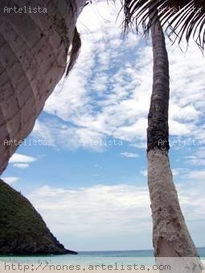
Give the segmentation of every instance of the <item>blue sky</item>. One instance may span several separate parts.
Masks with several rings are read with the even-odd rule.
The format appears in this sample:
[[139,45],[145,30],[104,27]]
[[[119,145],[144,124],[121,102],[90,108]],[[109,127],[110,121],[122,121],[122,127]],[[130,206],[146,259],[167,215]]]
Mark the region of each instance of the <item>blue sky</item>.
[[[82,44],[81,52],[75,67],[68,77],[60,82],[46,103],[44,110],[39,117],[31,134],[11,159],[8,167],[2,176],[6,181],[27,196],[42,215],[52,232],[69,248],[80,250],[150,249],[152,245],[151,231],[152,227],[149,196],[146,181],[146,137],[147,117],[152,81],[152,52],[149,40],[131,33],[123,40],[120,25],[122,21],[121,15],[116,22],[118,7],[101,1],[85,8],[79,19],[78,28],[81,34]],[[170,123],[171,145],[170,158],[182,208],[190,231],[197,246],[205,246],[205,237],[203,233],[205,225],[205,199],[204,195],[205,163],[204,92],[205,80],[203,76],[205,71],[204,59],[196,45],[192,44],[187,52],[182,52],[177,45],[171,46],[167,40],[170,63],[171,98],[170,105]]]

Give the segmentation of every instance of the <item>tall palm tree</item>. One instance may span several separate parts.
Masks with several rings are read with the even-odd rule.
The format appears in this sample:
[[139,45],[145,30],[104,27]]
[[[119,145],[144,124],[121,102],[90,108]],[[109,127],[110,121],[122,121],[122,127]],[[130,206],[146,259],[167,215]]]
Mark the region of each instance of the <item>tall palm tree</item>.
[[[0,3],[0,105],[0,175],[6,167],[9,159],[19,145],[32,130],[36,119],[43,108],[46,100],[67,69],[67,72],[71,69],[76,58],[80,47],[80,39],[75,26],[77,18],[84,5],[86,4],[86,0],[35,0],[31,1],[23,0],[12,0],[14,1],[1,0]],[[68,54],[70,54],[70,62],[67,67]]]
[[[168,107],[169,109],[169,65],[164,36],[160,20],[166,21],[167,17],[163,14],[159,12],[157,8],[161,7],[165,8],[165,5],[173,5],[181,1],[160,1],[130,0],[125,0],[124,4],[125,14],[125,28],[127,28],[134,20],[138,29],[138,23],[142,22],[145,31],[151,29],[152,42],[153,48],[153,85],[150,108],[148,116],[147,143],[148,173],[148,182],[150,194],[153,223],[153,244],[156,257],[198,257],[196,249],[188,231],[179,203],[176,189],[174,185],[168,156],[169,146]],[[180,26],[176,25],[174,31],[181,27],[183,31],[180,30],[181,35],[180,40],[186,28],[188,29],[191,23],[193,27],[194,22],[190,23],[185,19]],[[205,44],[200,38],[201,33],[198,33],[198,43],[202,48]],[[200,262],[196,259],[195,262],[199,265],[195,272],[201,272]],[[196,5],[201,1],[185,1],[192,5]],[[204,17],[204,13],[201,18],[197,17],[198,20],[197,28]],[[188,41],[192,32],[188,32],[187,37]]]
[[169,147],[168,109],[169,105],[169,65],[164,36],[160,23],[156,21],[154,25],[152,25],[151,30],[153,50],[153,84],[150,108],[148,116],[147,143],[148,171],[148,180],[151,202],[153,221],[153,241],[155,252],[155,256],[166,257],[194,257],[198,256],[196,249],[186,226],[182,212],[179,203],[176,189],[173,182],[172,172],[170,166],[168,153]]

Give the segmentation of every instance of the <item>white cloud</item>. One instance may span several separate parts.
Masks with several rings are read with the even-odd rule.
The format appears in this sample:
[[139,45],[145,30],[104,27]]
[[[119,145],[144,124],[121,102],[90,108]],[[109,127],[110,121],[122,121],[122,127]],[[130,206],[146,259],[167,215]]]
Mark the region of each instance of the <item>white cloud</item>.
[[2,177],[2,180],[6,182],[7,184],[12,185],[19,181],[19,177]]
[[14,166],[12,167],[16,167],[19,168],[24,169],[29,167],[29,164],[27,163],[16,163],[12,165]]
[[200,111],[195,108],[195,106],[190,103],[189,105],[183,107],[183,112],[181,107],[178,105],[171,103],[170,106],[170,115],[172,119],[178,120],[183,122],[184,121],[191,121],[193,122],[198,119],[201,113]]
[[172,168],[172,172],[173,176],[180,177],[178,176],[182,177],[186,176],[189,171],[188,169],[182,168]]
[[205,182],[205,170],[198,170],[194,171],[190,171],[189,175],[188,173],[188,178],[192,180],[198,181],[202,181]]
[[[121,138],[118,128],[122,127],[122,131],[126,131],[126,126],[127,120],[134,121],[136,116],[140,114],[139,109],[142,114],[146,111],[142,104],[147,103],[146,96],[135,96],[135,89],[142,81],[144,86],[146,85],[145,76],[142,70],[135,74],[132,65],[126,60],[120,70],[120,58],[124,56],[124,51],[123,46],[130,41],[128,47],[133,50],[135,46],[139,43],[139,38],[132,34],[128,35],[126,42],[122,42],[121,33],[121,29],[115,24],[115,20],[117,12],[113,12],[113,7],[109,9],[107,3],[102,2],[95,6],[100,9],[101,15],[94,15],[93,8],[88,7],[78,22],[83,22],[80,27],[82,42],[81,54],[74,68],[68,78],[61,81],[46,103],[45,110],[48,113],[56,116],[65,122],[71,123],[73,127],[69,130],[79,135],[84,131],[89,136],[96,136],[98,143],[100,137],[102,142],[107,137]],[[55,131],[49,123],[45,124],[37,122],[34,130],[34,134],[38,133],[43,135],[52,143],[56,142],[55,136]],[[141,130],[141,126],[138,122],[137,135],[144,135],[145,130]],[[60,135],[66,133],[63,127],[59,124],[57,129]],[[117,68],[116,72],[112,76],[106,71]],[[105,18],[108,16],[107,23],[102,23],[102,17]],[[85,141],[85,146],[91,147],[90,141]],[[115,49],[122,43],[123,43],[121,51]],[[74,144],[73,148],[83,146]],[[88,26],[85,18],[89,18]],[[129,92],[130,94],[129,100],[126,99]],[[126,81],[130,78],[130,84]],[[129,138],[133,138],[133,132]],[[109,85],[111,90],[107,91]],[[64,145],[71,148],[71,145]],[[96,24],[96,20],[101,21]],[[150,50],[146,51],[150,55]],[[142,66],[143,61],[139,62]],[[124,136],[125,141],[128,137]],[[127,115],[123,115],[126,111]],[[131,133],[124,133],[126,135]]]
[[140,156],[136,153],[124,152],[120,153],[121,156],[128,158],[137,158]]
[[[141,147],[146,137],[147,117],[152,86],[152,53],[150,41],[146,43],[144,38],[131,32],[123,42],[122,37],[122,30],[119,26],[122,21],[121,15],[115,24],[119,7],[105,1],[100,1],[85,8],[80,17],[78,25],[81,34],[82,46],[80,55],[74,68],[67,79],[61,81],[47,101],[44,110],[49,114],[58,118],[58,122],[53,126],[52,122],[37,122],[34,131],[53,145],[63,145],[67,148],[75,149],[79,147],[96,148],[94,143],[103,141],[107,138],[115,138],[130,142],[137,147]],[[197,126],[205,115],[203,102],[205,78],[201,76],[204,72],[204,61],[199,49],[191,43],[188,51],[184,55],[177,45],[171,46],[167,41],[170,63],[171,96],[170,107],[170,132],[171,136],[189,137],[205,141],[205,128]],[[69,140],[75,134],[74,141]]]
[[195,153],[190,156],[186,156],[185,159],[189,164],[196,166],[205,166],[205,149],[204,147],[200,147]]
[[[148,216],[150,215],[149,204],[150,203],[147,189],[143,187],[139,187],[124,185],[109,186],[101,185],[97,185],[92,187],[75,189],[55,188],[48,186],[44,186],[32,193],[29,197],[32,202],[45,218],[47,223],[54,228],[55,231],[62,234],[72,232],[76,232],[81,234],[92,234],[99,235],[103,233],[127,231],[140,231],[146,228],[147,221],[149,222]],[[66,210],[68,213],[64,214]]]
[[137,141],[136,139],[136,142],[129,144],[131,148],[132,147],[139,148],[140,149],[144,149],[145,150],[147,146],[146,140],[139,140]]
[[169,122],[170,130],[170,134],[176,136],[185,136],[190,135],[193,129],[194,129],[192,124],[187,124],[179,122],[175,120],[170,120]]
[[16,153],[13,155],[12,156],[9,161],[9,163],[31,163],[37,160],[36,159],[36,158],[26,155],[17,153]]
[[107,142],[103,134],[87,129],[89,128],[76,127],[66,126],[68,125],[59,126],[59,123],[53,120],[43,122],[39,121],[36,122],[38,129],[35,128],[32,134],[33,137],[40,139],[47,145],[56,147],[57,149],[61,147],[66,148],[71,150],[79,148],[79,147],[84,148],[90,148],[97,151],[104,150],[106,146]]
[[13,167],[19,168],[23,169],[29,167],[29,165],[37,160],[35,157],[33,157],[26,155],[18,153],[14,153],[16,154],[13,154],[9,161],[9,163],[13,164]]
[[55,133],[53,133],[54,136],[52,136],[50,131],[52,127],[53,126],[48,126],[47,124],[42,122],[37,119],[35,123],[34,127],[32,131],[32,138],[33,136],[35,140],[40,141],[40,143],[41,143],[46,146],[55,146],[54,143],[55,140],[54,140]]
[[140,172],[143,176],[147,177],[148,173],[147,169],[145,170],[141,170]]
[[180,195],[180,203],[182,207],[186,220],[192,224],[195,222],[196,226],[199,225],[199,221],[203,221],[205,218],[205,210],[204,193],[205,189],[204,180],[205,179],[201,180],[199,174],[194,173],[194,174],[190,173],[190,179],[192,179],[188,182],[182,184],[184,185],[178,185],[178,191]]
[[[99,243],[99,250],[104,244],[110,247],[109,238],[112,238],[112,243],[117,238],[122,237],[120,248],[126,245],[126,240],[130,240],[143,245],[147,244],[142,236],[143,244],[140,240],[141,234],[149,233],[150,239],[152,226],[149,195],[147,187],[132,186],[124,184],[125,185],[98,185],[90,187],[73,189],[52,187],[46,185],[32,192],[28,197],[41,214],[52,231],[56,234],[60,234],[65,242],[71,241],[72,237],[76,237],[74,245],[79,249],[86,249],[83,242],[87,241],[91,242],[95,237],[95,247],[97,239]],[[194,181],[177,185],[181,205],[187,221],[188,225],[192,227],[197,224],[197,221],[203,221],[205,217],[204,188],[204,184]],[[83,238],[78,241],[78,237]]]
[[196,184],[196,186],[202,182],[204,182],[205,180],[205,172],[204,170],[196,169],[192,169],[190,170],[186,168],[173,168],[172,171],[173,175],[177,177],[177,180],[179,177],[181,182],[182,181],[186,180],[188,182],[186,183],[195,182]]

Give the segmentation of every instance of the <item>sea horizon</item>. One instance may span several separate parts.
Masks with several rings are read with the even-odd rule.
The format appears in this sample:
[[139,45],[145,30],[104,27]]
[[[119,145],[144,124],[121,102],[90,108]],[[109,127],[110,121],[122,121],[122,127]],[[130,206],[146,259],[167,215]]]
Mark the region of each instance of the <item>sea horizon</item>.
[[[144,248],[146,249],[141,248],[143,249],[121,249],[117,250],[113,249],[109,250],[108,249],[96,250],[75,250],[79,253],[88,252],[92,253],[93,252],[125,252],[140,251],[154,251],[154,249]],[[203,247],[195,247],[198,249],[196,250],[203,249],[205,248],[205,246],[201,246]]]
[[[0,255],[0,262],[7,263],[19,263],[26,264],[24,263],[32,264],[30,263],[38,264],[36,263],[49,264],[58,264],[89,265],[104,264],[108,265],[121,264],[125,265],[137,263],[138,264],[150,264],[154,263],[154,258],[153,249],[149,249],[145,250],[116,250],[110,251],[112,250],[102,251],[79,251],[77,255],[63,254],[65,255],[3,255],[5,256]],[[197,249],[200,257],[203,262],[205,261],[205,247],[199,247]]]

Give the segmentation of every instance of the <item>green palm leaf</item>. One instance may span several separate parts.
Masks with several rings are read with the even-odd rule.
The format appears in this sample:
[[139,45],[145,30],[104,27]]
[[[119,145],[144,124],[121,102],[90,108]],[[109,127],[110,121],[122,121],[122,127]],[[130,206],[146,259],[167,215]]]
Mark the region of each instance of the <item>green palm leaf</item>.
[[124,15],[125,15],[124,23],[124,27],[125,31],[133,27],[138,31],[140,24],[142,27],[144,32],[147,33],[149,30],[151,25],[155,22],[157,13],[163,27],[164,25],[170,39],[174,33],[174,41],[178,39],[179,44],[184,37],[188,43],[192,37],[200,47],[204,50],[205,38],[205,1],[203,0],[139,0],[123,0]]

